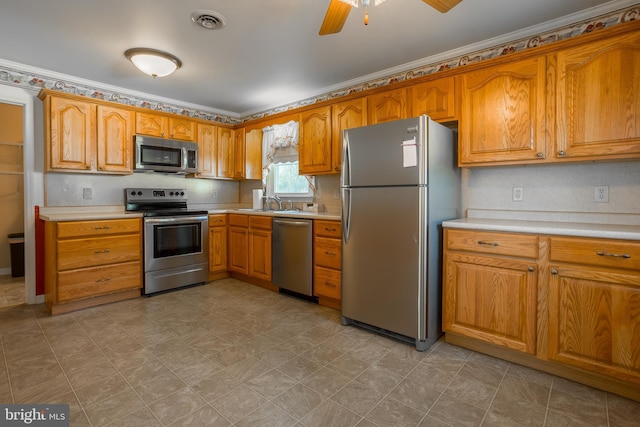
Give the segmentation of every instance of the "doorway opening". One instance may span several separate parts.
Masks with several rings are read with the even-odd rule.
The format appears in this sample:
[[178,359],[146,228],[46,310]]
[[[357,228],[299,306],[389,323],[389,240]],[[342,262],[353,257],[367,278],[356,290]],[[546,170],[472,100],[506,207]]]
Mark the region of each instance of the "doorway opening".
[[24,106],[6,103],[0,103],[0,203],[3,213],[3,219],[0,223],[0,275],[0,308],[25,303],[24,243],[24,227],[25,221],[24,204]]

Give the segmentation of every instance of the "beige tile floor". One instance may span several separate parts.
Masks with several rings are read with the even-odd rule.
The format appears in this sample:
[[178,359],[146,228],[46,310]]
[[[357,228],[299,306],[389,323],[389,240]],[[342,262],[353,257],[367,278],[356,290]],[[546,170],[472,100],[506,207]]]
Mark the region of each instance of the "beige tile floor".
[[640,403],[438,341],[427,353],[416,352],[412,346],[353,327],[340,326],[338,312],[230,279],[154,297],[132,300],[51,317],[42,306],[20,306],[0,309],[0,403],[69,403],[72,426],[362,426],[638,426],[640,422]]
[[9,275],[0,275],[0,307],[6,307],[24,303],[25,299],[24,292],[24,277],[20,277],[14,278]]

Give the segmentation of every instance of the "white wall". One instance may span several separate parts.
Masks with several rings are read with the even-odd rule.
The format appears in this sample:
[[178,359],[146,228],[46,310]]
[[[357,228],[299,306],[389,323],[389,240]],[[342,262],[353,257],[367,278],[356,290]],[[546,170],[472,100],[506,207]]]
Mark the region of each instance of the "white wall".
[[[508,166],[464,169],[463,174],[463,212],[474,210],[554,213],[559,214],[553,219],[561,219],[561,213],[569,220],[574,213],[589,213],[597,221],[605,221],[613,223],[637,223],[631,217],[640,215],[640,161],[625,162],[542,165]],[[609,203],[595,203],[594,198],[595,186],[605,185],[609,187]],[[524,192],[524,200],[520,202],[512,201],[512,190],[514,186],[522,187]]]

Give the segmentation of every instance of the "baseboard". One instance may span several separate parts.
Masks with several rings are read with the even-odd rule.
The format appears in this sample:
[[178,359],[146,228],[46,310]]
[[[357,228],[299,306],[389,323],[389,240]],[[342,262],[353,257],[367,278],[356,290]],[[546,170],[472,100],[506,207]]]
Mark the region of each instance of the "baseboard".
[[0,268],[0,275],[10,275],[11,273],[11,268]]

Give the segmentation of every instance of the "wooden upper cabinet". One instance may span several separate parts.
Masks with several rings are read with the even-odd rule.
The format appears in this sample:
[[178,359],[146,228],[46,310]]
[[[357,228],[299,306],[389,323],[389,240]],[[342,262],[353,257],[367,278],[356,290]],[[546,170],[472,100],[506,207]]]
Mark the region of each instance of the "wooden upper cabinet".
[[183,118],[179,117],[169,117],[168,122],[169,138],[176,139],[188,141],[194,141],[196,136],[196,123],[188,119]]
[[331,152],[331,106],[325,106],[300,113],[299,144],[299,168],[301,174],[309,174],[328,173],[332,171]]
[[235,168],[235,157],[234,130],[229,128],[218,127],[217,140],[217,177],[226,178],[234,178]]
[[556,135],[557,153],[558,158],[612,159],[637,158],[640,153],[640,33],[636,32],[559,51],[555,56],[557,73],[556,105],[557,127]]
[[196,137],[196,123],[185,118],[179,117],[171,117],[154,113],[136,112],[136,133],[144,135],[190,141],[194,141]]
[[455,110],[455,80],[452,76],[415,85],[408,88],[410,107],[410,117],[414,117],[425,114],[436,121],[447,121],[456,119]]
[[133,138],[134,118],[135,114],[133,111],[101,105],[97,105],[97,167],[98,171],[133,173],[132,163]]
[[357,99],[340,102],[332,105],[332,144],[331,148],[332,158],[332,173],[338,173],[341,171],[342,147],[342,132],[347,129],[364,126],[367,124],[367,98],[363,97]]
[[48,171],[60,169],[90,171],[93,166],[96,132],[96,105],[82,101],[48,96],[45,100],[45,116],[49,123],[45,123],[45,131],[48,131],[48,143],[46,143],[46,170]]
[[543,160],[546,156],[545,123],[545,77],[546,63],[544,57],[537,57],[477,70],[459,75],[461,95],[461,104],[459,124],[459,166],[470,166],[486,163],[520,163]]
[[234,131],[234,170],[233,175],[235,179],[245,179],[245,129],[241,128]]
[[368,124],[375,124],[390,121],[404,119],[408,117],[407,112],[407,96],[406,89],[402,88],[400,89],[392,90],[368,96],[367,103],[368,112],[367,117]]
[[262,179],[262,141],[263,133],[261,129],[254,129],[245,132],[245,179]]
[[158,137],[166,137],[168,130],[168,121],[166,117],[157,114],[140,112],[136,112],[136,125],[135,129],[136,134],[148,135]]
[[213,125],[198,123],[197,128],[198,160],[198,172],[197,176],[204,177],[216,177],[217,145],[217,127]]

